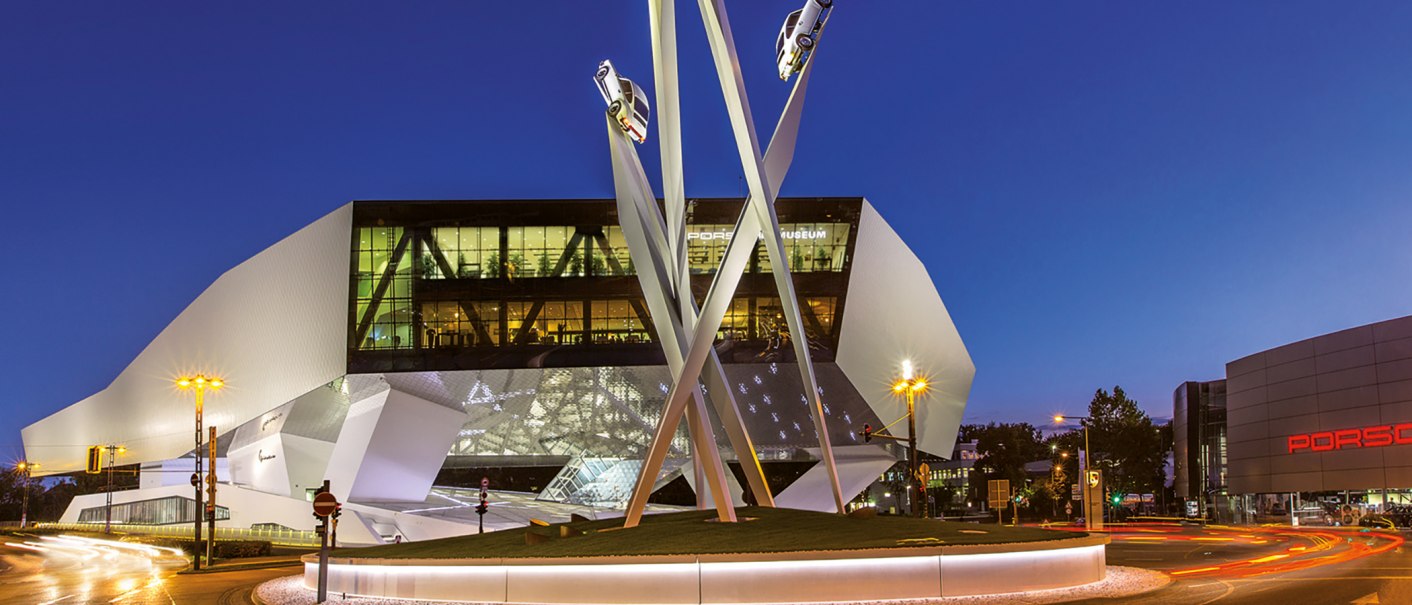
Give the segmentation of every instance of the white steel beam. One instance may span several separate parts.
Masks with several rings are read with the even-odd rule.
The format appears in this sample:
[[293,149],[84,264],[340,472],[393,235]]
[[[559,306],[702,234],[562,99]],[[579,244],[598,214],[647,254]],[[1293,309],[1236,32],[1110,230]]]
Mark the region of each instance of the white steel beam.
[[[675,375],[682,369],[685,332],[673,302],[668,275],[669,266],[664,260],[665,244],[661,218],[632,143],[610,117],[605,117],[609,136],[619,218],[631,256],[644,262],[635,263],[647,305],[656,325],[670,371]],[[677,406],[665,409],[654,434],[653,443],[670,442],[678,427],[683,413],[690,406],[689,419],[690,437],[720,519],[733,522],[736,518],[725,476],[725,468],[720,456],[698,381],[692,378],[689,398],[682,398]],[[650,492],[665,455],[664,450],[649,474],[647,460],[634,488],[634,494],[643,491]]]
[[[684,183],[681,143],[680,112],[676,41],[675,0],[648,0],[652,34],[658,125],[658,139],[661,156],[667,244],[680,319],[684,326],[695,327],[698,311],[692,291],[687,255]],[[729,441],[738,458],[757,504],[773,507],[773,496],[764,477],[763,470],[718,357],[713,349],[710,354],[711,366],[702,377],[712,394],[709,398],[722,422]],[[695,485],[703,486],[700,463],[693,465],[698,475]],[[698,488],[698,508],[702,506],[702,490]]]
[[[846,512],[841,491],[817,381],[787,259],[784,255],[778,220],[774,205],[782,175],[773,179],[766,173],[730,26],[723,0],[698,0],[721,84],[746,179],[751,194],[747,212],[755,213],[762,229],[768,229],[764,238],[773,274],[796,355],[801,377],[820,442],[821,457],[828,470],[838,513]],[[797,127],[797,114],[795,127],[787,130],[786,143],[792,157]],[[812,52],[809,63],[813,62]]]
[[[805,93],[816,50],[804,65],[779,122],[763,163],[769,172],[763,172],[756,139],[729,29],[722,10],[716,10],[717,0],[699,0],[739,149],[747,175],[751,175],[751,195],[741,216],[696,322],[683,368],[670,387],[663,417],[677,423],[688,394],[708,357],[714,355],[713,341],[762,231],[761,213],[748,207],[764,203],[773,217],[773,202],[782,181],[792,162]],[[810,408],[820,440],[822,458],[828,471],[837,512],[845,510],[817,385],[792,290],[787,264],[774,270],[790,282],[788,298],[794,319],[790,325],[805,387],[812,400]],[[650,484],[643,486],[642,477],[656,477],[668,451],[671,435],[659,432],[650,444],[639,481],[626,512],[626,525],[630,527],[638,523],[650,492]],[[778,245],[778,224],[775,218],[773,233]]]

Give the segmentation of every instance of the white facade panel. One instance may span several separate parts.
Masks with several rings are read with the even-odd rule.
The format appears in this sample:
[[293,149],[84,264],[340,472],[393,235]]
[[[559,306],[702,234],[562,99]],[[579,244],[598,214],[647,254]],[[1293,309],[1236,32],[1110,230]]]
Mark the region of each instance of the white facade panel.
[[331,490],[340,500],[421,502],[426,498],[449,450],[467,419],[467,414],[394,389],[389,389],[351,406],[330,460],[326,476],[330,481]]
[[225,431],[342,375],[346,372],[346,357],[352,204],[348,204],[307,226],[223,274],[165,328],[107,388],[22,430],[27,458],[51,473],[84,468],[85,449],[83,444],[124,444],[128,452],[118,463],[155,461],[181,457],[193,448],[194,416],[192,394],[178,391],[172,383],[180,374],[200,372],[219,375],[227,381],[227,389],[206,396],[205,423]]
[[[884,423],[906,415],[906,402],[891,391],[892,382],[899,377],[901,361],[908,358],[931,385],[917,403],[918,448],[943,457],[951,455],[976,369],[926,268],[866,199],[862,208],[838,345],[837,364]],[[893,435],[906,436],[906,428],[900,425],[891,431]]]

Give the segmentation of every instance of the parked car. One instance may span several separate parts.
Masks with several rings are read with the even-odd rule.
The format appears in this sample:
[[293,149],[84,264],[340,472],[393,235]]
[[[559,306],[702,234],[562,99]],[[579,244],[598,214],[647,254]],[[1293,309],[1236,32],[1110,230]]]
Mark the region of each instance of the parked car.
[[619,123],[620,127],[639,143],[645,142],[647,135],[647,127],[650,116],[650,108],[644,93],[635,83],[619,75],[609,60],[605,60],[600,63],[595,76],[595,81],[607,106],[607,113]]
[[815,46],[817,42],[819,32],[826,17],[826,13],[831,10],[833,0],[806,0],[805,7],[789,14],[784,22],[777,40],[777,56],[780,79],[787,82],[791,75],[801,70]]

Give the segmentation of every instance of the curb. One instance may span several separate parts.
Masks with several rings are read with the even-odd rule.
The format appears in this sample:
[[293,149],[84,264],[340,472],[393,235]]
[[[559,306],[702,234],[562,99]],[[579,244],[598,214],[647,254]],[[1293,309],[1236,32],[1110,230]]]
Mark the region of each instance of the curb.
[[261,563],[238,565],[220,566],[216,568],[204,568],[198,571],[193,570],[189,567],[176,573],[179,575],[194,575],[217,574],[227,572],[244,571],[298,566],[303,564],[299,559],[284,561],[276,561]]

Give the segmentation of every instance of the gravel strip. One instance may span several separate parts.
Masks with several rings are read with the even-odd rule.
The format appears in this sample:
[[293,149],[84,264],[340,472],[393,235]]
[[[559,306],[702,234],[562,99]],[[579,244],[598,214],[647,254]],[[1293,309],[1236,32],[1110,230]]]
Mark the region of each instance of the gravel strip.
[[[1109,566],[1104,581],[1077,587],[1029,592],[1005,595],[965,597],[950,597],[935,599],[864,602],[864,605],[994,605],[1039,605],[1061,603],[1083,599],[1124,597],[1160,589],[1171,581],[1167,574],[1133,567]],[[315,605],[315,591],[304,587],[302,574],[267,581],[256,588],[256,594],[259,600],[268,605]],[[443,605],[444,602],[421,601],[360,597],[349,597],[345,600],[339,593],[330,593],[328,602],[352,605]]]

